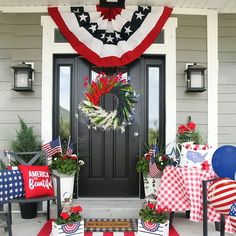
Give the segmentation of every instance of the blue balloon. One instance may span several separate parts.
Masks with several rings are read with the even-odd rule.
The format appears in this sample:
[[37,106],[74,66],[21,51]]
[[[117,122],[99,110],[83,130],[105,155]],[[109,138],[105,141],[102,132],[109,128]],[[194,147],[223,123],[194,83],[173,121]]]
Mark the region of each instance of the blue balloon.
[[222,177],[227,177],[233,180],[235,180],[236,164],[236,146],[226,145],[217,149],[214,153],[212,159],[212,165],[213,169],[218,176],[224,178]]

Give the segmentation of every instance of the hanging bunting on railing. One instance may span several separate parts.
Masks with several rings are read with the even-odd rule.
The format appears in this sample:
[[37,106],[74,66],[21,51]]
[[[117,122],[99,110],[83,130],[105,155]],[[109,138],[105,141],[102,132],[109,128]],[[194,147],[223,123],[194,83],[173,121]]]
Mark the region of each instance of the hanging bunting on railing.
[[133,6],[127,6],[124,8],[104,8],[97,6],[85,6],[83,7],[49,7],[48,11],[51,16],[66,39],[77,52],[95,65],[105,67],[110,67],[126,65],[142,55],[145,50],[152,44],[159,34],[170,15],[173,8],[165,7]]

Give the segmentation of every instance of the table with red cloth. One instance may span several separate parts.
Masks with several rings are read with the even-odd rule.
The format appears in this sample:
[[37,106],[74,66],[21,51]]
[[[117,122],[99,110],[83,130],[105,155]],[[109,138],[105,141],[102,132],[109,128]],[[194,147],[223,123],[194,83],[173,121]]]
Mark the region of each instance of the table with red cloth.
[[[202,181],[205,180],[217,178],[217,176],[213,170],[211,169],[207,171],[196,168],[182,167],[167,166],[165,169],[161,178],[161,182],[159,188],[157,192],[157,202],[158,206],[162,207],[166,207],[172,211],[183,211],[190,210],[190,220],[198,222],[203,220],[203,215],[202,192]],[[220,222],[220,214],[215,212],[215,211],[208,203],[208,222]],[[225,231],[230,232],[234,232],[231,226],[228,218],[226,217]]]

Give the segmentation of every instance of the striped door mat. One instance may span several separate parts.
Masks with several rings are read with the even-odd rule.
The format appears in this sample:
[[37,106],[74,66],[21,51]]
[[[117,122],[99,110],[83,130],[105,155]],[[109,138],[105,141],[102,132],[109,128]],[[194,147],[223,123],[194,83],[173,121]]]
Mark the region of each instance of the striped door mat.
[[85,219],[85,232],[132,232],[137,231],[137,219]]

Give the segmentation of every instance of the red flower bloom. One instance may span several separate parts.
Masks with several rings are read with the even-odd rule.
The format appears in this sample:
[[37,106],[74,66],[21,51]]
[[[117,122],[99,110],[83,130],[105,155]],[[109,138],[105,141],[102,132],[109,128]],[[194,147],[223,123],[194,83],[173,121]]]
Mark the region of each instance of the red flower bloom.
[[180,125],[178,128],[178,133],[182,134],[183,136],[184,133],[189,131],[189,128],[185,125]]
[[155,209],[156,205],[157,204],[152,203],[148,203],[147,206],[151,209]]
[[77,156],[74,154],[69,157],[73,160],[77,160]]
[[193,122],[188,122],[187,127],[190,129],[188,130],[194,131],[196,127],[196,124]]
[[71,207],[70,211],[72,212],[70,213],[76,213],[74,214],[81,212],[83,210],[81,206],[78,205],[78,206]]
[[71,216],[67,213],[69,212],[62,212],[60,215],[60,217],[64,219],[65,220],[66,220]]

